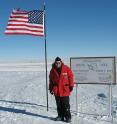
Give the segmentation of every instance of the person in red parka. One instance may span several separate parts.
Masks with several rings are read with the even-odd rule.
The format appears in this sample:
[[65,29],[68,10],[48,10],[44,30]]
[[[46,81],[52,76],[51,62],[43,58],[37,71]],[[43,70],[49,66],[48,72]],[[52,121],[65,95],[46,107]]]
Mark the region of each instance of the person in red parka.
[[49,89],[51,94],[54,94],[56,102],[58,115],[55,119],[57,121],[64,121],[64,118],[66,122],[71,122],[71,117],[70,108],[69,99],[70,93],[73,89],[74,85],[73,74],[70,68],[62,62],[61,58],[57,57],[56,57],[55,61],[52,66],[52,69],[50,70],[49,79]]

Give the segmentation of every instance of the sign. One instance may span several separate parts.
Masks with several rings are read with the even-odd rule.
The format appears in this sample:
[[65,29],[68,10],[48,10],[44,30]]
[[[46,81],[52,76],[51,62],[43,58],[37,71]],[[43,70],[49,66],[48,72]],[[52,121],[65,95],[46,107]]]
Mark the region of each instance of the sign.
[[111,85],[109,84],[115,85],[116,83],[116,64],[115,59],[117,58],[113,57],[79,57],[75,58],[70,58],[70,65],[72,70],[74,74],[75,82],[81,84],[106,84]]

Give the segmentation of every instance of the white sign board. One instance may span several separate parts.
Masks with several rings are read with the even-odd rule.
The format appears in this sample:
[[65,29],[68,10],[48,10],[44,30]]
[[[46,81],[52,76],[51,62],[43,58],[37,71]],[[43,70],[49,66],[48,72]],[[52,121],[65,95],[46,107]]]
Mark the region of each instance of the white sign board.
[[116,72],[115,57],[79,57],[77,58],[70,58],[70,62],[71,68],[74,74],[75,82],[77,83],[96,84],[116,84]]

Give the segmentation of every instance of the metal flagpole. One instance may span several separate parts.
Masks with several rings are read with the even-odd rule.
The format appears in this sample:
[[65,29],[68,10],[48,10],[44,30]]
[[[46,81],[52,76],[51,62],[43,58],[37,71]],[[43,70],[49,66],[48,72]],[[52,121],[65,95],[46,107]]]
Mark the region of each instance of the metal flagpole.
[[45,61],[46,75],[46,90],[47,104],[47,112],[48,110],[48,87],[47,74],[47,47],[46,43],[47,45],[46,40],[46,28],[45,15],[45,0],[44,2],[44,29],[45,43]]

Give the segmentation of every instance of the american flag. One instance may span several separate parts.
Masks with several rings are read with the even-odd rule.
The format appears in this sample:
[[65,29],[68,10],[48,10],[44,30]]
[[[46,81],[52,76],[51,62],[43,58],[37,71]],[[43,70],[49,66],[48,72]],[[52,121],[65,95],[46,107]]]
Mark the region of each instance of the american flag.
[[5,34],[10,34],[8,35],[12,34],[10,35],[15,34],[22,34],[31,35],[40,36],[44,36],[44,15],[43,11],[39,10],[28,11],[14,10],[13,10],[10,16],[7,27],[6,26]]

